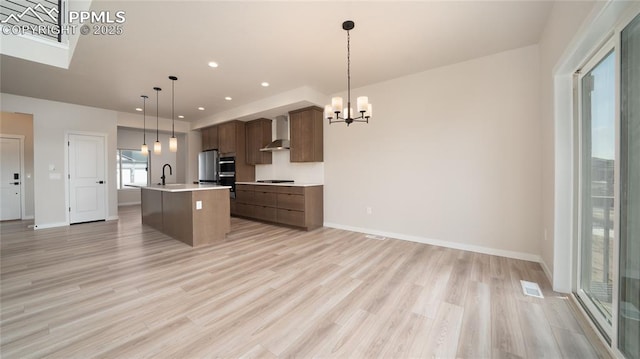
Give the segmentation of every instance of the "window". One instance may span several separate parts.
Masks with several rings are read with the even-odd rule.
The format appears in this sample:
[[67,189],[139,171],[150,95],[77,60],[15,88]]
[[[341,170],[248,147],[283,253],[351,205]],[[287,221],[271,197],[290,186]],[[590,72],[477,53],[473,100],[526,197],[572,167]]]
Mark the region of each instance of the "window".
[[578,232],[576,294],[581,303],[608,342],[621,358],[640,359],[640,260],[640,202],[640,100],[640,14],[628,23],[592,57],[579,72],[577,85],[579,105],[578,140],[577,207],[578,213],[576,227]]
[[620,186],[621,200],[619,204],[620,212],[620,240],[618,318],[618,348],[626,358],[640,358],[640,220],[640,145],[640,14],[621,32],[621,101],[621,123],[620,146]]
[[127,188],[126,185],[141,185],[145,186],[148,185],[148,157],[138,150],[133,150],[117,149],[117,188],[122,189]]
[[599,320],[607,335],[611,335],[613,272],[613,247],[615,235],[614,224],[614,210],[617,200],[614,195],[615,143],[615,51],[610,51],[603,56],[596,58],[597,62],[586,69],[580,81],[582,110],[581,115],[581,159],[580,233],[580,284],[578,294],[583,297],[593,315]]

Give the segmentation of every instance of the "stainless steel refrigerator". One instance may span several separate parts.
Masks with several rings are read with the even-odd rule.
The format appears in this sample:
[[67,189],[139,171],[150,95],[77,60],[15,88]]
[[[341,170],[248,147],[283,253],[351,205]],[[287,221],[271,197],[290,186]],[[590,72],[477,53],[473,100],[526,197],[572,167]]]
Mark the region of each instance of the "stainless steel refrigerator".
[[198,178],[201,183],[219,183],[219,156],[217,150],[210,150],[199,153],[198,162],[199,165],[198,170],[199,177]]

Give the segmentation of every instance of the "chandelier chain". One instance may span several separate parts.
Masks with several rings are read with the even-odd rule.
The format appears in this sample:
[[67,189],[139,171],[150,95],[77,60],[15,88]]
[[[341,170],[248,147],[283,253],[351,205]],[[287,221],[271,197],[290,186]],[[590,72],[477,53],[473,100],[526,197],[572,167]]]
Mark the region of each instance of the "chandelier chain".
[[357,97],[357,108],[353,109],[351,101],[351,67],[350,44],[350,31],[356,26],[352,20],[347,20],[342,23],[342,29],[347,32],[347,39],[346,43],[347,51],[347,98],[346,105],[343,101],[343,97],[332,97],[331,103],[325,106],[324,111],[324,116],[330,123],[343,122],[348,126],[354,122],[364,122],[368,123],[371,116],[372,107],[368,100],[367,96]]

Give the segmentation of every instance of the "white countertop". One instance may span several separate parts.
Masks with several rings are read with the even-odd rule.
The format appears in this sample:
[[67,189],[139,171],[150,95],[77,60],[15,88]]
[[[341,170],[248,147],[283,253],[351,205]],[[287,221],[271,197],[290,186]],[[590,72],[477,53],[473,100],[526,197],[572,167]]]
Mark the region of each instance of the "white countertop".
[[297,182],[281,183],[274,183],[254,182],[236,182],[236,184],[255,185],[279,186],[301,187],[322,186],[322,184],[316,183],[301,183]]
[[213,190],[230,189],[230,186],[225,186],[209,184],[168,184],[164,185],[134,186],[131,187],[137,187],[145,189],[161,191],[170,192],[182,192],[204,190]]

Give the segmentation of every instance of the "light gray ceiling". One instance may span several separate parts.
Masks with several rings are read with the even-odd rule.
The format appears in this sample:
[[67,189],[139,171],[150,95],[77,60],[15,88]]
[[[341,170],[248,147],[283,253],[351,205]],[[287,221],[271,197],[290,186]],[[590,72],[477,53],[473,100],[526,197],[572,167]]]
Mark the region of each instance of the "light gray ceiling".
[[[130,112],[141,105],[140,94],[150,95],[149,105],[155,107],[154,86],[161,86],[160,116],[171,117],[169,75],[176,75],[176,116],[183,113],[187,120],[196,120],[292,89],[307,86],[328,95],[346,89],[346,33],[340,26],[345,19],[355,20],[355,28],[351,33],[352,88],[358,87],[449,64],[537,43],[554,2],[548,1],[355,1],[281,1],[93,1],[92,10],[126,10],[124,34],[117,36],[86,35],[81,37],[68,70],[5,56],[1,58],[1,91],[7,93]],[[219,63],[217,70],[206,66],[212,60]],[[260,86],[261,81],[268,81],[272,86],[265,88]],[[233,101],[225,101],[224,96],[231,96]],[[204,106],[206,111],[198,111],[197,106]]]

